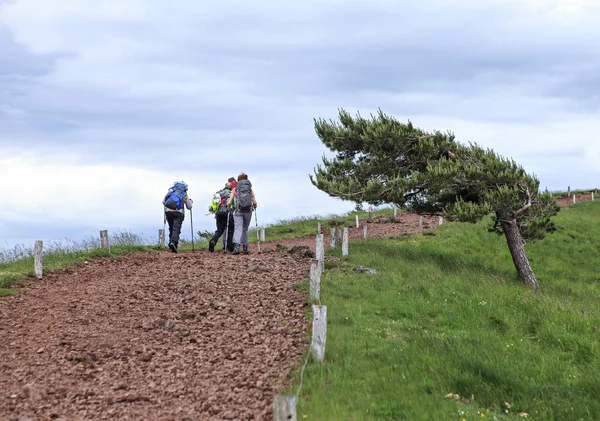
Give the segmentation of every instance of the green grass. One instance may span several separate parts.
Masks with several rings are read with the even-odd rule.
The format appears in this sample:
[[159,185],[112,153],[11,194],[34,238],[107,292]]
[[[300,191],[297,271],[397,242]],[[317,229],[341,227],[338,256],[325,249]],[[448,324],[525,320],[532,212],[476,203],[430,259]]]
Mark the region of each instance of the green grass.
[[[98,257],[117,257],[123,254],[139,251],[157,250],[157,246],[148,246],[143,238],[130,232],[120,231],[109,235],[109,241],[111,245],[110,254],[100,248],[100,239],[89,238],[78,243],[69,240],[44,243],[43,268],[44,272],[55,269],[65,268],[80,262]],[[10,250],[0,250],[0,296],[12,295],[17,292],[10,288],[26,279],[34,276],[34,252],[33,247],[16,246]]]
[[[317,234],[318,222],[321,222],[322,232],[327,232],[328,229],[333,228],[332,223],[339,224],[343,227],[350,227],[355,226],[355,219],[357,214],[361,221],[368,218],[368,212],[364,211],[354,211],[344,215],[329,215],[321,216],[301,217],[285,220],[280,220],[273,224],[260,227],[265,229],[265,240],[270,241],[291,238],[303,237]],[[392,218],[393,212],[390,208],[373,210],[372,215],[373,218],[383,215],[388,215]],[[249,232],[249,242],[256,242],[258,237],[255,226]]]
[[[575,190],[571,190],[570,193],[571,197],[573,195],[587,194],[597,189],[577,189]],[[565,198],[569,196],[569,192],[565,191],[551,191],[552,195],[555,199],[558,198]]]
[[[322,279],[321,302],[329,307],[326,355],[324,364],[311,361],[306,369],[298,404],[298,419],[319,420],[504,420],[523,419],[517,413],[524,412],[533,420],[600,420],[600,347],[598,341],[600,326],[600,272],[597,264],[600,253],[600,202],[586,202],[562,209],[556,220],[559,230],[542,241],[527,246],[532,265],[541,284],[541,291],[535,292],[522,286],[518,280],[504,238],[487,232],[483,224],[444,224],[436,230],[436,236],[417,235],[391,240],[373,240],[351,243],[347,262],[352,266],[363,265],[378,270],[376,275],[357,274],[342,265],[327,272]],[[296,393],[300,377],[295,373],[295,386],[286,392]],[[446,397],[451,392],[469,401]]]

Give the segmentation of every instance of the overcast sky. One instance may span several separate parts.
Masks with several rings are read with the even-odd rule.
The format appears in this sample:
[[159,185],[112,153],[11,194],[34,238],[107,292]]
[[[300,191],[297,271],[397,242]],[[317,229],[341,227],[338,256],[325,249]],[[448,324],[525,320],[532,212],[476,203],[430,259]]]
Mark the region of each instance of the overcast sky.
[[[0,248],[14,243],[67,238],[76,240],[104,229],[130,230],[153,238],[163,223],[161,199],[174,180],[186,180],[195,203],[194,230],[214,230],[214,220],[205,214],[212,195],[230,177],[246,171],[254,185],[259,205],[258,224],[272,223],[281,218],[338,213],[353,209],[352,204],[330,198],[312,186],[308,177],[326,150],[314,133],[313,117],[335,118],[339,107],[368,116],[380,107],[385,112],[427,130],[453,130],[459,142],[473,141],[515,159],[551,190],[600,187],[600,119],[600,2],[593,0],[361,0],[271,0],[211,2],[196,0],[0,0]],[[189,214],[183,236],[189,238]]]

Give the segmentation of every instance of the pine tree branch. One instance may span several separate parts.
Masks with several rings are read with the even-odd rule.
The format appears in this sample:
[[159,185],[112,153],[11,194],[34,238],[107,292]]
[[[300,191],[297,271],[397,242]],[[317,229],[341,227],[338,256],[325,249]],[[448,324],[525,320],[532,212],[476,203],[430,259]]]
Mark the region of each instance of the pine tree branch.
[[514,217],[517,218],[524,212],[532,206],[531,197],[528,187],[527,189],[526,187],[527,201],[522,208],[514,212]]

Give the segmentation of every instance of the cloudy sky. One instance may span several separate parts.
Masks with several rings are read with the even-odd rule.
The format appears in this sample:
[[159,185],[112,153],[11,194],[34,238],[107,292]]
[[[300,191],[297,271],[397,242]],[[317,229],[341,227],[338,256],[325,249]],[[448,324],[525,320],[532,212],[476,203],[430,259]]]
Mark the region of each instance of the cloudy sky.
[[[212,194],[231,176],[247,171],[257,193],[259,225],[275,222],[280,218],[340,213],[354,206],[331,198],[311,186],[308,176],[326,151],[313,132],[313,117],[335,118],[339,107],[366,115],[381,107],[384,112],[428,130],[453,130],[460,142],[474,141],[515,159],[551,190],[600,187],[600,121],[598,117],[600,102],[600,2],[593,0],[313,0],[291,1],[271,0],[211,2],[199,0],[0,0],[0,247],[37,240],[73,239],[97,234],[99,229],[128,230],[153,238],[163,225],[161,199],[174,180],[186,180],[195,203],[194,229],[214,231],[214,219],[204,215]],[[183,236],[189,238],[189,215]]]

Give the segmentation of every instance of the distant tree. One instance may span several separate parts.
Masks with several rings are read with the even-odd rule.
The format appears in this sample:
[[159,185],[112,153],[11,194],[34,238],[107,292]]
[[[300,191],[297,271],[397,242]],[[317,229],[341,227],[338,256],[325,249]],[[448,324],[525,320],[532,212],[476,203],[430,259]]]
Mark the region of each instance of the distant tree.
[[492,213],[492,221],[489,230],[504,235],[519,277],[527,285],[537,288],[538,284],[524,248],[526,241],[536,241],[556,229],[551,219],[560,209],[548,193],[539,192],[539,180],[514,162],[476,144],[463,145],[456,142],[453,133],[426,132],[413,126],[411,122],[404,124],[380,111],[368,120],[357,114],[356,119],[340,108],[338,122],[314,119],[316,133],[323,143],[336,155],[331,159],[323,158],[323,165],[318,165],[310,179],[314,186],[334,197],[357,202],[365,202],[373,205],[390,204],[423,215],[440,215],[449,220],[473,223]]

